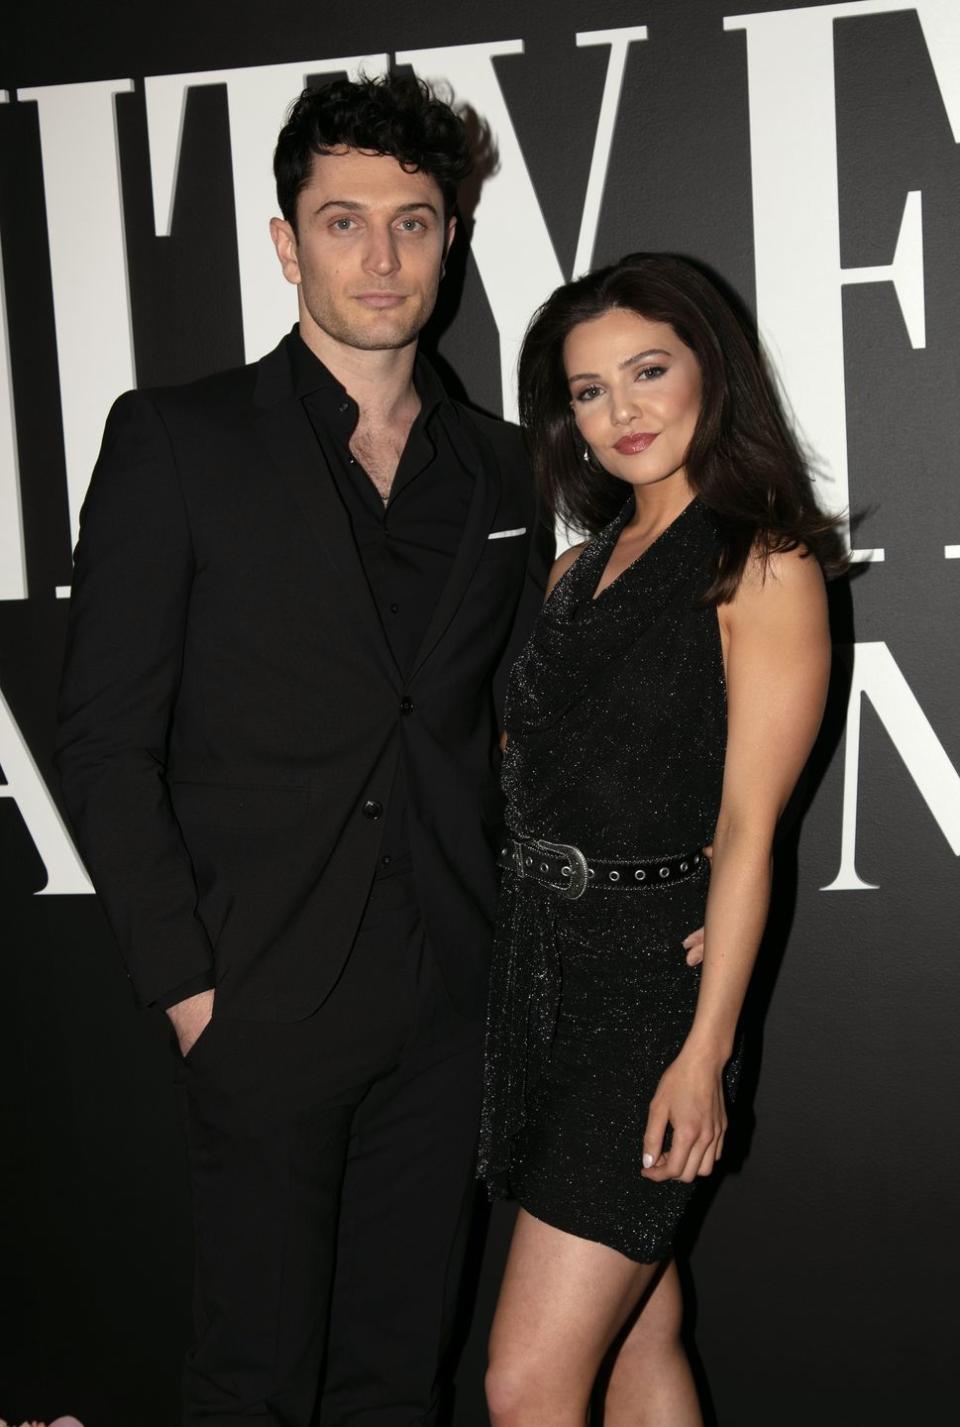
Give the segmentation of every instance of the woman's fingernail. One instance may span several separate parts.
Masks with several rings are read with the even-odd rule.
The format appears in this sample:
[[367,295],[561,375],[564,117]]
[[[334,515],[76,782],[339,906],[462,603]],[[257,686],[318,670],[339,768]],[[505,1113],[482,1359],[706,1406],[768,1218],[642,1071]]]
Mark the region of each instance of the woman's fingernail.
[[645,1152],[642,1157],[642,1161],[644,1169],[648,1169],[652,1167],[654,1163],[654,1158],[652,1154]]

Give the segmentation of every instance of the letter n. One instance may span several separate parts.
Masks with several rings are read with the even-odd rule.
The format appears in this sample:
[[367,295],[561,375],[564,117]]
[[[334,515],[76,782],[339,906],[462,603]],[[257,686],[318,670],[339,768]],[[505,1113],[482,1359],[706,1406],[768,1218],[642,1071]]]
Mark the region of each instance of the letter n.
[[885,642],[858,643],[852,647],[853,663],[845,739],[841,863],[835,879],[821,890],[867,890],[876,886],[860,879],[855,868],[862,698],[867,696],[954,854],[960,855],[960,778]]

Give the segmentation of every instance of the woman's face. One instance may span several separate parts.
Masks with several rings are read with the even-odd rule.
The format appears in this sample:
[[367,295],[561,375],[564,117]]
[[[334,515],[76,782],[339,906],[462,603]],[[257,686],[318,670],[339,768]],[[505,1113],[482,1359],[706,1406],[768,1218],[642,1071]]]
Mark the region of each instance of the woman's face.
[[597,318],[579,324],[568,333],[562,351],[573,411],[579,432],[595,458],[607,472],[633,486],[648,486],[674,477],[686,482],[684,465],[701,407],[701,379],[698,361],[669,324],[649,320],[630,309],[614,308]]

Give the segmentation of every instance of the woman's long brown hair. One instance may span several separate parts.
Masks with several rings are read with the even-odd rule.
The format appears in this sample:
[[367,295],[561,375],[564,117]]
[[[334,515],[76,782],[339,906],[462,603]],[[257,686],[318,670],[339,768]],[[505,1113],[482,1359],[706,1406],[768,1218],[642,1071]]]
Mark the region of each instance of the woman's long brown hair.
[[713,581],[703,598],[709,603],[724,603],[734,596],[752,551],[764,562],[773,554],[801,548],[817,557],[828,576],[846,568],[837,533],[838,520],[819,509],[806,463],[746,325],[714,283],[690,260],[669,255],[635,254],[557,289],[535,314],[525,336],[519,363],[520,417],[547,509],[575,529],[594,534],[615,517],[625,501],[624,483],[583,459],[584,443],[575,424],[563,361],[563,342],[571,329],[612,309],[629,309],[649,320],[669,324],[699,361],[703,402],[685,462],[689,484],[715,516],[721,534]]

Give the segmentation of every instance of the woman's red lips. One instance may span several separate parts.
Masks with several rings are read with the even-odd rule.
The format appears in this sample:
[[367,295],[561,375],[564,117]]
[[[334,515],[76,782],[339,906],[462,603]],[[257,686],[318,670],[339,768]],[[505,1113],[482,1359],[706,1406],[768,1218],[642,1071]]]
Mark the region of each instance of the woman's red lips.
[[638,454],[648,449],[659,433],[650,433],[642,432],[625,435],[617,442],[614,449],[625,455]]

